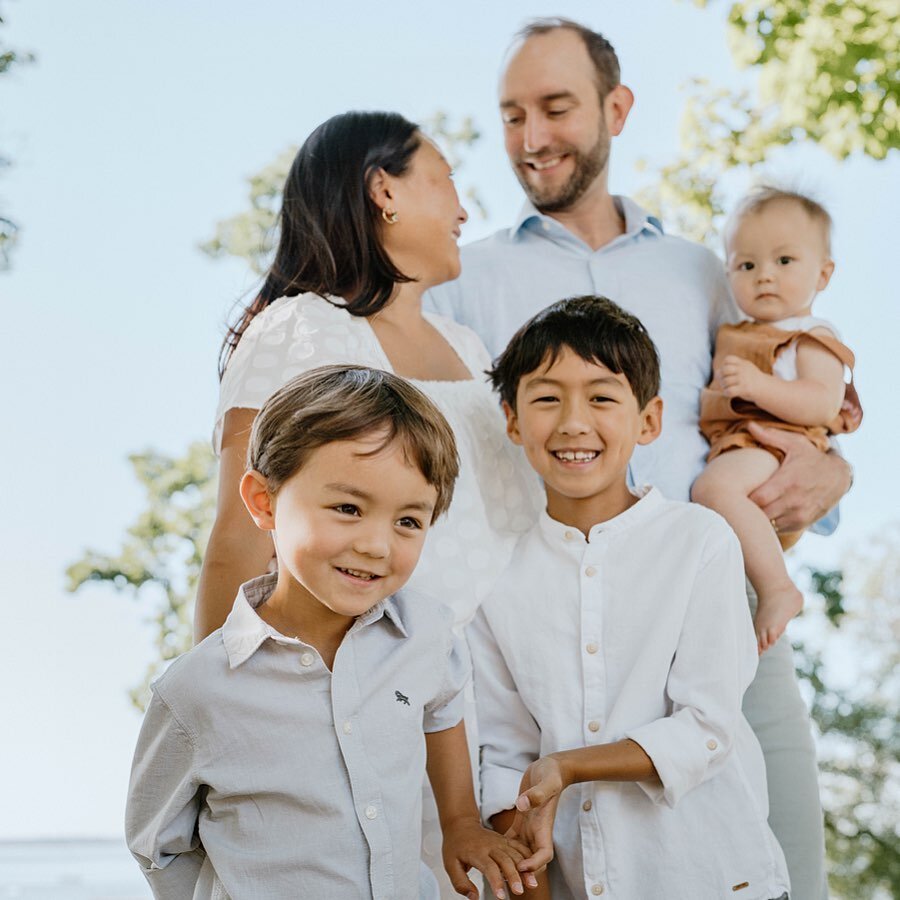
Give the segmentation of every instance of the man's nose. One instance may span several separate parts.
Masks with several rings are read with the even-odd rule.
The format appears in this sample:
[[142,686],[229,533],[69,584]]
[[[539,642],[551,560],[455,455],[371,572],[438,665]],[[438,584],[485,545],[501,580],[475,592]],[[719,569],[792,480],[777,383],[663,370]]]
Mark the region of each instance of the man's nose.
[[523,150],[527,153],[532,154],[537,153],[549,144],[547,124],[543,116],[537,115],[531,115],[526,118],[523,129]]

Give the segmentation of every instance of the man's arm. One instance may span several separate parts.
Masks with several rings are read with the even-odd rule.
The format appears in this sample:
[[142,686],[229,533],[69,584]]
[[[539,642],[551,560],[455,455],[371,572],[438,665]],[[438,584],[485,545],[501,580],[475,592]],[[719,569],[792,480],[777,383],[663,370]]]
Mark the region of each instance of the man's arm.
[[167,705],[154,694],[141,729],[133,764],[126,805],[126,838],[130,851],[138,862],[157,900],[191,900],[205,857],[197,832],[200,803],[199,785],[193,776],[194,749],[190,738],[173,716]]

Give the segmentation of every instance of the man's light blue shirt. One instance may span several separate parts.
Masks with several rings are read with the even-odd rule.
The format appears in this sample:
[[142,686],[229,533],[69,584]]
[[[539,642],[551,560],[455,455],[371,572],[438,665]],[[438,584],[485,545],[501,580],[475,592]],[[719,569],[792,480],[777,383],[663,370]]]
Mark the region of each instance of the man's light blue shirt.
[[704,246],[665,233],[660,222],[627,197],[613,197],[625,224],[624,233],[596,251],[554,219],[541,213],[528,201],[511,227],[462,248],[462,276],[428,291],[426,305],[474,329],[481,337],[493,357],[500,353],[519,326],[546,306],[563,298],[588,294],[604,295],[640,318],[660,352],[664,408],[662,437],[646,447],[637,447],[632,462],[631,477],[634,485],[655,484],[671,499],[689,500],[690,486],[703,467],[708,446],[698,429],[700,391],[709,381],[715,335],[720,324],[739,321],[740,315],[729,289],[722,261]]

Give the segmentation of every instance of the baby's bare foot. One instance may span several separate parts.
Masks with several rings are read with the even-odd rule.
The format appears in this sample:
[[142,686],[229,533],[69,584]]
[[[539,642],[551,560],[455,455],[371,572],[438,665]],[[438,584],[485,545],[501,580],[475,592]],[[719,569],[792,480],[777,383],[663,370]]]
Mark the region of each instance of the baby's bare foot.
[[759,595],[756,615],[754,625],[758,641],[758,650],[760,655],[774,645],[784,631],[789,621],[801,611],[803,603],[802,593],[792,584],[782,589]]

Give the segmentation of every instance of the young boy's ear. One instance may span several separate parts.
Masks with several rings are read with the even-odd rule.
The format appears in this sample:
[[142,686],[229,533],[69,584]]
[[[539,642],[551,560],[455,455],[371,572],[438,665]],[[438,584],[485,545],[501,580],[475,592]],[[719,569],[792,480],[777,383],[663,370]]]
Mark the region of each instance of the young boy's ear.
[[255,470],[247,470],[242,478],[240,485],[240,494],[247,509],[257,526],[261,529],[267,531],[274,531],[274,506],[266,478]]
[[662,422],[663,402],[661,397],[655,396],[649,401],[641,412],[641,430],[637,441],[638,445],[645,445],[654,441],[661,434]]
[[508,436],[512,442],[518,445],[522,445],[522,440],[519,432],[516,412],[506,401],[502,401],[502,408],[506,418],[507,425],[506,430]]

